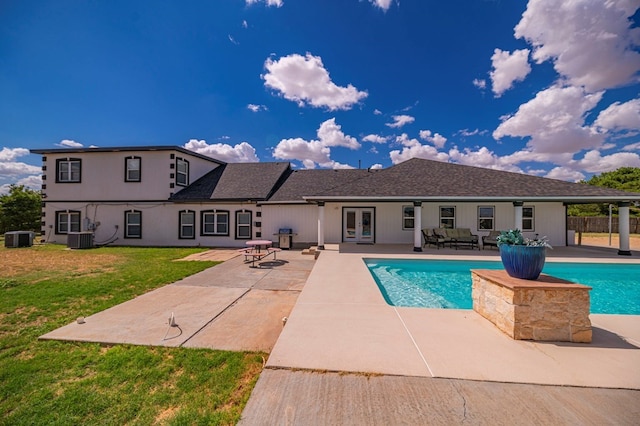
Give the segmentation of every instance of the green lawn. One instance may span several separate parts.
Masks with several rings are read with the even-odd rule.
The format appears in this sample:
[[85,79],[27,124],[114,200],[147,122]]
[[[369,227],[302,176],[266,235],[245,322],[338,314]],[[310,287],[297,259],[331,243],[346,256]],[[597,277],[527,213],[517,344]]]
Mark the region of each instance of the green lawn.
[[200,250],[169,248],[127,248],[109,247],[87,250],[67,250],[65,246],[48,245],[14,249],[0,248],[0,425],[66,424],[204,424],[236,424],[260,372],[265,354],[123,345],[107,346],[99,344],[39,341],[39,336],[75,320],[79,316],[87,316],[214,265],[214,262],[172,262]]

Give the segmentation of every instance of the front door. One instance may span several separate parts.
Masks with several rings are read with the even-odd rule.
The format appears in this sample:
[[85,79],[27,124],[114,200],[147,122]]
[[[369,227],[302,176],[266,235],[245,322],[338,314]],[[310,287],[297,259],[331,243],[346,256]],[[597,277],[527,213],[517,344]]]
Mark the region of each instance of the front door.
[[372,208],[345,208],[343,212],[343,242],[374,243],[374,216],[375,210]]

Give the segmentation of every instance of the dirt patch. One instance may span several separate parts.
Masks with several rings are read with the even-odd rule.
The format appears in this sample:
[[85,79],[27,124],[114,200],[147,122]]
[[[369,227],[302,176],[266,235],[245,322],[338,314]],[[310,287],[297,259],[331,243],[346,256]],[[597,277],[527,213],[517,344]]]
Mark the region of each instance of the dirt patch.
[[107,272],[113,269],[113,265],[125,260],[120,256],[92,251],[62,250],[49,250],[42,246],[34,246],[28,248],[6,249],[0,249],[0,265],[2,265],[2,278],[8,278],[28,274],[36,274],[46,271],[55,270],[75,276]]
[[[618,234],[611,234],[611,245],[609,245],[609,234],[594,234],[590,233],[588,234],[583,234],[581,240],[581,245],[593,246],[619,248],[619,238]],[[630,250],[640,250],[640,234],[632,234],[630,237]],[[576,246],[579,241],[579,236],[576,232],[575,241]]]

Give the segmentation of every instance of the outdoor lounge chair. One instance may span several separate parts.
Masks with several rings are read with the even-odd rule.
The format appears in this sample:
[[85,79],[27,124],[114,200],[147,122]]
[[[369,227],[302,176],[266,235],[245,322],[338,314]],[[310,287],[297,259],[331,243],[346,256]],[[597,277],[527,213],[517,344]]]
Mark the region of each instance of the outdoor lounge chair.
[[482,240],[483,250],[488,246],[498,247],[497,242],[497,238],[501,233],[501,231],[490,231],[489,235],[483,236],[482,235]]
[[424,248],[428,245],[435,245],[439,250],[440,246],[444,247],[445,239],[443,236],[436,234],[434,229],[430,228],[422,228],[422,233],[424,241]]
[[451,228],[446,230],[446,234],[450,239],[450,245],[455,246],[456,250],[460,246],[468,246],[473,249],[473,248],[478,247],[479,250],[479,244],[478,235],[472,234],[469,228]]

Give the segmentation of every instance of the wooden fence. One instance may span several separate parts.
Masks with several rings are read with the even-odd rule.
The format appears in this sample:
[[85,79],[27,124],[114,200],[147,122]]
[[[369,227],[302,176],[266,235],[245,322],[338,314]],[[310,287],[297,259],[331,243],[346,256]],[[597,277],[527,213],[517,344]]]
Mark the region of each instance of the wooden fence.
[[[568,229],[578,232],[603,233],[609,233],[609,217],[568,217]],[[629,221],[630,227],[630,233],[635,234],[640,233],[640,218],[635,217],[631,217]],[[618,217],[611,217],[611,232],[618,233]]]

